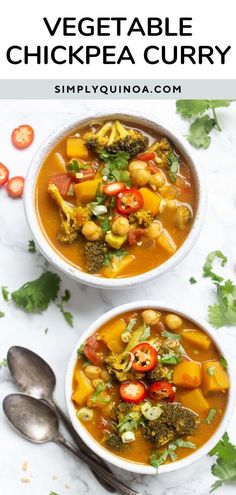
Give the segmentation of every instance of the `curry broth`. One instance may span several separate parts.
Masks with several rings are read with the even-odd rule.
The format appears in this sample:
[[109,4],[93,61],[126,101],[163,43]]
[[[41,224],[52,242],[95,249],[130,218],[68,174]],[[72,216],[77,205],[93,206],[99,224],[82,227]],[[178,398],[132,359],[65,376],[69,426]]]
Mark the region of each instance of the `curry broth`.
[[[218,392],[211,395],[207,394],[206,398],[209,405],[209,410],[213,408],[218,412],[210,424],[205,423],[208,412],[200,413],[200,424],[196,434],[185,437],[185,440],[195,443],[197,450],[207,442],[216,430],[222,419],[228,400],[228,392]],[[149,458],[153,448],[151,442],[144,438],[139,428],[135,431],[136,439],[134,442],[127,444],[125,449],[121,454],[117,454],[114,450],[109,449],[113,454],[131,461],[144,464],[148,464]],[[204,350],[188,342],[184,339],[181,339],[181,344],[184,348],[189,358],[200,363],[210,360],[219,360],[221,357],[218,350],[213,342],[208,350]],[[105,448],[109,448],[104,443],[104,431],[103,418],[107,419],[102,410],[94,408],[94,412],[93,421],[86,423],[81,423],[87,430],[95,440]],[[110,324],[121,318],[127,324],[131,317],[140,317],[140,311],[123,314],[111,320],[102,326],[96,333],[98,337],[105,332],[109,332]],[[113,381],[112,388],[112,393],[114,393],[114,402],[118,403],[120,399],[119,388],[120,384]],[[187,448],[178,448],[177,453],[178,459],[182,459],[195,451]],[[192,322],[182,317],[183,323],[183,328],[192,329],[199,329]],[[82,359],[78,359],[74,373],[78,370],[83,370],[84,362]],[[182,390],[177,388],[176,393],[175,402],[181,402],[180,396]],[[167,313],[162,310],[161,315],[160,323],[164,324],[165,317]],[[160,331],[156,325],[152,330],[151,336],[155,335]],[[72,386],[73,392],[76,390],[76,381],[74,377]],[[164,446],[157,450],[162,453]],[[75,408],[79,407],[74,401]],[[175,367],[169,365],[170,370]]]
[[[67,161],[66,150],[66,142],[68,135],[55,145],[43,162],[37,178],[35,193],[35,202],[38,219],[41,228],[45,236],[53,249],[68,262],[78,269],[86,272],[86,266],[84,252],[84,240],[81,235],[76,241],[71,244],[64,244],[57,239],[57,234],[60,224],[60,220],[57,207],[54,201],[48,193],[48,184],[51,177],[58,174],[63,173],[63,168],[55,158],[55,153],[60,153],[66,162]],[[178,200],[184,203],[189,203],[193,211],[193,220],[183,229],[179,229],[171,223],[171,211],[167,211],[160,213],[158,217],[164,228],[167,228],[175,243],[178,249],[183,244],[191,229],[197,206],[197,195],[196,186],[192,172],[181,153],[175,148],[180,158],[180,176],[183,176],[191,185],[182,190]],[[134,276],[153,269],[165,262],[171,256],[165,250],[150,241],[144,243],[143,247],[139,245],[129,246],[128,253],[135,256],[131,264],[123,270],[121,277],[125,277]],[[139,125],[124,122],[128,127],[132,126],[143,132],[149,139],[150,146],[157,139],[163,137],[146,128]],[[78,128],[74,133],[79,132],[82,137],[89,130],[89,126]],[[89,152],[89,160],[95,159],[95,153]],[[102,276],[102,273],[95,273],[96,276]],[[72,202],[70,197],[69,201]]]

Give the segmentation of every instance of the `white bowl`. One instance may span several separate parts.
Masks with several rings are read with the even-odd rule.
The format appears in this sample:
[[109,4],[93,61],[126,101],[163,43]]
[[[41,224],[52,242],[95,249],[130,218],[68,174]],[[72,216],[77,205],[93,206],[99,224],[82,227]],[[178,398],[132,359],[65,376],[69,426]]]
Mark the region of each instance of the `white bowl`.
[[208,334],[219,350],[222,356],[226,358],[228,362],[228,371],[230,382],[229,397],[224,415],[217,429],[210,439],[200,448],[183,459],[160,466],[158,470],[158,474],[166,474],[183,468],[188,469],[186,468],[198,461],[210,451],[220,439],[226,430],[233,411],[235,396],[235,382],[232,371],[233,368],[229,357],[225,351],[223,343],[216,332],[206,322],[195,316],[183,310],[165,303],[151,300],[149,301],[141,300],[143,301],[134,302],[119,306],[109,311],[100,317],[86,329],[80,337],[68,363],[65,381],[65,394],[67,407],[71,421],[75,429],[85,443],[95,453],[106,461],[122,469],[141,474],[156,474],[156,470],[151,466],[126,460],[110,452],[95,440],[80,422],[76,416],[76,410],[71,399],[73,374],[77,358],[77,350],[82,343],[105,323],[111,319],[125,312],[134,311],[139,309],[152,308],[176,313],[190,320]]
[[[99,113],[87,112],[83,115],[78,120],[62,126],[47,138],[39,148],[33,158],[25,182],[24,201],[26,216],[35,241],[40,250],[45,257],[62,272],[79,282],[87,285],[100,288],[122,289],[140,285],[157,277],[170,270],[186,256],[193,246],[197,239],[204,219],[206,202],[205,186],[202,177],[202,172],[199,168],[196,161],[193,157],[192,151],[182,137],[178,136],[176,131],[170,130],[169,126],[152,117],[133,111],[121,113],[114,112],[106,113]],[[168,137],[173,143],[183,154],[186,158],[192,170],[197,189],[198,201],[197,208],[193,225],[186,239],[182,245],[173,256],[159,266],[151,270],[139,275],[117,279],[110,279],[93,275],[79,270],[73,266],[57,253],[49,243],[41,229],[38,220],[35,205],[35,188],[38,174],[43,161],[50,151],[62,138],[75,131],[78,127],[98,118],[112,118],[130,121],[134,120],[143,124],[155,131]]]

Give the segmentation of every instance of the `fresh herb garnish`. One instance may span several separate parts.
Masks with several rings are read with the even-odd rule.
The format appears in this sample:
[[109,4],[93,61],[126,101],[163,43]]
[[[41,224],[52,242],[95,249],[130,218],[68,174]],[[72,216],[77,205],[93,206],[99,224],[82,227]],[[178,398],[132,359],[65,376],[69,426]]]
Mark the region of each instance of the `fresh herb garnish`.
[[215,372],[215,366],[211,366],[207,368],[207,372],[209,376],[214,376]]
[[130,175],[128,171],[128,161],[130,158],[130,154],[122,151],[112,154],[104,150],[100,151],[100,159],[105,163],[105,167],[102,170],[102,175],[107,177],[108,181],[112,181],[116,180],[117,181],[124,182],[128,185],[130,185]]
[[168,156],[167,163],[169,170],[169,176],[172,182],[176,182],[177,178],[177,174],[179,169],[179,159],[177,155],[172,151],[171,151]]
[[111,224],[109,219],[107,218],[105,218],[101,220],[100,224],[103,232],[107,232],[107,231],[111,230]]
[[177,458],[177,456],[175,452],[177,448],[183,448],[196,449],[196,445],[191,442],[188,442],[181,439],[177,439],[169,444],[167,448],[163,450],[159,456],[157,451],[153,451],[150,457],[150,461],[151,465],[157,469],[162,464],[166,461],[169,456],[171,460],[171,461],[175,461]]
[[203,267],[203,277],[208,278],[206,277],[210,277],[213,281],[218,282],[222,282],[224,279],[216,274],[212,271],[213,265],[213,263],[217,258],[221,260],[221,266],[224,267],[227,262],[227,258],[221,251],[217,250],[215,250],[208,255]]
[[165,354],[159,357],[159,362],[163,364],[165,364],[176,365],[182,361],[182,357],[180,355],[173,353],[175,352],[170,352],[169,354]]
[[69,312],[64,310],[64,303],[69,301],[71,297],[71,294],[69,290],[67,289],[66,289],[63,296],[62,295],[60,303],[57,304],[57,306],[62,314],[65,320],[68,324],[69,326],[73,327],[73,315]]
[[[176,103],[176,111],[185,119],[189,119],[198,116],[190,125],[189,133],[187,137],[188,141],[196,148],[208,148],[212,139],[209,135],[213,128],[216,128],[219,132],[221,129],[216,113],[215,109],[218,108],[229,107],[233,100],[178,100]],[[212,112],[211,116],[207,113],[208,111]],[[199,117],[201,114],[205,114],[203,116]]]
[[191,283],[189,284],[193,284],[192,285],[197,283],[197,281],[194,277],[190,277],[189,282]]
[[128,252],[123,249],[122,249],[111,252],[105,253],[104,258],[104,264],[105,266],[109,266],[113,259],[119,259],[126,255],[127,253]]
[[82,170],[86,170],[88,169],[88,165],[83,163],[84,162],[78,162],[80,161],[73,159],[75,160],[71,160],[67,166],[67,170],[71,172],[78,173]]
[[131,332],[133,328],[137,321],[136,318],[131,318],[125,330],[127,332]]
[[217,456],[216,463],[212,466],[211,470],[213,475],[219,478],[211,487],[211,492],[220,487],[226,482],[236,482],[236,446],[229,441],[229,437],[227,431],[221,439],[214,448],[210,451],[209,456]]
[[0,361],[0,368],[6,367],[4,368],[8,367],[7,359],[5,357],[4,359]]
[[36,248],[34,240],[29,240],[28,243],[28,252],[32,253],[32,254],[36,253]]
[[96,389],[94,393],[91,397],[92,402],[95,403],[97,401],[98,397],[101,393],[102,392],[103,392],[105,388],[103,383],[101,382],[99,382]]
[[123,432],[136,430],[138,426],[141,418],[141,415],[139,411],[131,411],[124,416],[122,420],[118,425],[119,433],[122,434]]
[[27,312],[41,312],[46,310],[50,302],[55,300],[57,296],[59,290],[60,284],[60,277],[56,274],[49,271],[44,273],[37,279],[26,283],[16,291],[12,292],[11,296],[16,305],[21,308]]
[[46,334],[48,333],[48,329],[47,327],[44,331],[45,335]]
[[0,318],[4,317],[5,315],[5,313],[1,311],[0,312]]
[[2,286],[1,288],[2,294],[4,301],[9,302],[10,298],[10,295],[9,291],[8,291],[6,286]]
[[205,420],[205,422],[207,425],[211,424],[215,417],[217,413],[217,410],[215,408],[211,408],[209,411],[209,412]]
[[181,335],[170,332],[166,330],[165,330],[161,333],[162,337],[171,339],[176,340],[180,340],[182,338]]
[[79,360],[81,358],[84,357],[84,344],[81,344],[79,348],[77,350],[77,356]]
[[222,356],[221,355],[220,362],[221,366],[225,369],[229,368],[228,367],[228,363],[226,359]]
[[143,332],[140,337],[139,340],[140,342],[144,342],[145,341],[150,337],[151,331],[150,327],[149,326],[144,324],[143,327]]

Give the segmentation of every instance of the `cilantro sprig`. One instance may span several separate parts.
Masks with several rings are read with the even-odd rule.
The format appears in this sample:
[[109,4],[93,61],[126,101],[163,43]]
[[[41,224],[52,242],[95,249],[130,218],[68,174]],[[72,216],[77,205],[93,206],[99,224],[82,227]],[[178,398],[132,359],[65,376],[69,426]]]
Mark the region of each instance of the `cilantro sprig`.
[[70,300],[71,296],[70,290],[66,289],[63,296],[62,295],[61,300],[57,305],[65,320],[68,324],[69,326],[73,327],[73,316],[71,313],[71,312],[65,310],[64,307],[64,303],[68,302]]
[[129,185],[131,184],[130,179],[130,175],[128,171],[128,161],[130,157],[129,153],[121,151],[111,154],[104,150],[100,151],[100,157],[102,161],[106,164],[102,170],[103,176],[107,176],[108,181],[116,181],[123,182]]
[[228,433],[226,432],[221,439],[214,448],[210,451],[209,456],[217,456],[217,460],[213,465],[211,469],[213,475],[219,479],[214,482],[210,490],[211,492],[220,487],[225,483],[228,482],[236,483],[236,446],[230,442]]
[[177,156],[175,152],[171,151],[169,154],[167,161],[167,165],[169,170],[169,174],[170,180],[174,183],[176,182],[177,178],[177,174],[179,170],[179,157]]
[[[214,127],[219,132],[222,130],[216,113],[216,108],[227,108],[235,100],[178,100],[176,103],[176,111],[185,119],[189,119],[196,117],[194,121],[191,123],[187,137],[188,141],[196,148],[208,148],[211,142],[210,133]],[[208,112],[210,112],[210,116]]]
[[153,451],[150,457],[150,461],[151,465],[157,469],[158,469],[161,464],[165,463],[168,457],[169,457],[172,462],[174,462],[178,457],[175,451],[176,451],[177,448],[181,448],[196,449],[196,445],[194,443],[187,441],[182,440],[184,439],[178,439],[168,444],[167,448],[162,451],[160,455],[157,451]]
[[60,284],[60,277],[56,274],[48,271],[44,273],[37,279],[26,283],[18,289],[11,293],[11,298],[17,306],[21,308],[30,313],[35,312],[41,312],[46,310],[50,302],[55,300],[57,296],[59,290]]

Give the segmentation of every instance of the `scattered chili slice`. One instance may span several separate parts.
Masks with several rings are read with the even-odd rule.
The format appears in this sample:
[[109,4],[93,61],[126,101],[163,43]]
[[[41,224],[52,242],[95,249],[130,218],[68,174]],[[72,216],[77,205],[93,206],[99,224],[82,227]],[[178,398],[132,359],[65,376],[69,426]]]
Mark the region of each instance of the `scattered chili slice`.
[[129,381],[121,384],[120,389],[120,393],[122,400],[128,402],[132,403],[137,404],[141,402],[145,399],[146,395],[146,391],[145,386],[142,382],[138,381]]
[[0,164],[0,187],[2,186],[8,181],[9,177],[9,171],[6,166],[1,163]]
[[12,142],[15,147],[19,149],[24,149],[30,146],[32,143],[34,139],[34,132],[33,128],[29,125],[21,125],[13,130],[11,136]]
[[139,228],[136,229],[132,228],[131,228],[128,233],[128,244],[130,245],[134,245],[138,243],[143,236],[144,234],[145,236],[145,229]]
[[135,371],[140,372],[147,372],[152,370],[156,367],[157,361],[157,351],[151,345],[146,342],[142,342],[144,343],[139,344],[132,349],[131,351],[132,355],[133,353],[134,359],[132,363],[132,367]]
[[60,193],[63,196],[67,195],[73,182],[71,177],[67,174],[60,174],[52,177],[51,177],[49,182],[54,184],[57,186]]
[[163,400],[167,400],[171,402],[173,402],[175,398],[175,391],[169,382],[163,381],[159,381],[161,382],[155,382],[149,387],[149,391],[148,392],[151,399],[156,401]]
[[83,349],[84,354],[90,362],[96,366],[98,366],[102,364],[101,343],[97,338],[96,335],[91,335],[86,341],[84,347],[84,351]]
[[121,192],[126,188],[125,184],[121,182],[112,182],[114,183],[110,183],[103,187],[103,192],[109,196],[115,196],[119,194]]
[[148,152],[137,156],[137,159],[143,161],[147,161],[152,160],[156,157],[156,153],[154,152]]
[[125,188],[118,196],[116,202],[116,207],[119,213],[123,214],[124,215],[129,215],[130,213],[138,211],[143,205],[144,201],[143,200],[142,194],[137,189],[133,188]]
[[22,197],[24,188],[24,178],[20,176],[18,176],[11,178],[8,182],[6,188],[8,195],[13,198],[18,198]]

